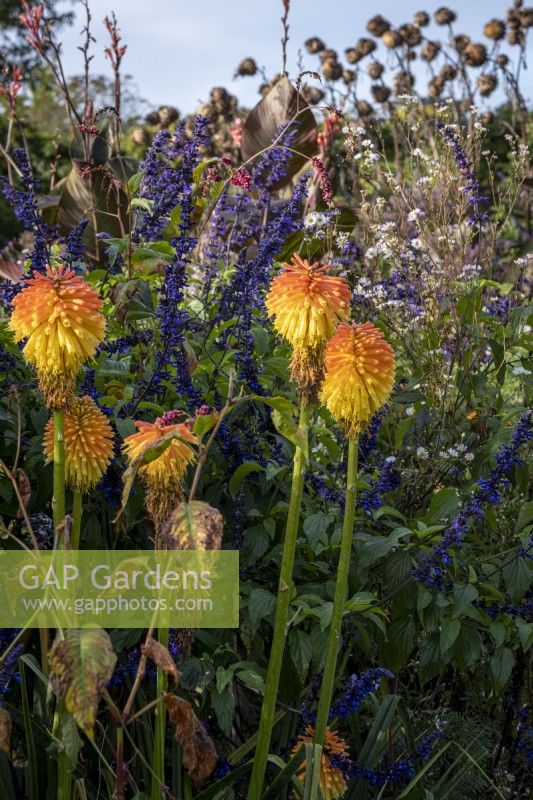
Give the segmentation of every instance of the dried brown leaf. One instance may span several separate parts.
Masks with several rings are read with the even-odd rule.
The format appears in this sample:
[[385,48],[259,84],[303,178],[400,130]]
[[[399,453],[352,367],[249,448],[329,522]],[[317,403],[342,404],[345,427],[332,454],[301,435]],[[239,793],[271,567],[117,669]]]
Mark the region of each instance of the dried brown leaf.
[[181,675],[177,669],[176,665],[168,649],[161,643],[156,640],[151,636],[145,643],[142,648],[145,655],[153,661],[173,679],[178,685]]
[[16,262],[0,259],[0,277],[6,279],[13,283],[20,283],[24,273],[23,267]]
[[175,695],[164,693],[163,699],[167,708],[170,721],[176,726],[175,737],[182,749],[182,761],[195,785],[199,785],[209,777],[213,771],[217,760],[217,754],[213,743],[202,724],[198,719],[191,705],[183,699]]
[[11,757],[11,744],[12,722],[11,716],[5,708],[0,707],[0,748],[6,753],[9,758]]
[[288,161],[286,175],[274,188],[280,188],[288,183],[291,179],[305,164],[307,156],[313,155],[317,148],[317,128],[315,118],[303,96],[297,92],[286,76],[282,76],[263,98],[249,113],[243,125],[241,151],[245,162],[270,146],[279,134],[281,129],[289,123],[287,131],[291,138],[290,147],[305,155],[299,156],[293,154]]
[[111,678],[116,661],[109,636],[103,629],[68,629],[63,639],[57,638],[48,654],[50,669],[50,679],[53,690],[65,703],[66,710],[71,713],[78,725],[87,736],[92,740],[95,720],[101,693]]

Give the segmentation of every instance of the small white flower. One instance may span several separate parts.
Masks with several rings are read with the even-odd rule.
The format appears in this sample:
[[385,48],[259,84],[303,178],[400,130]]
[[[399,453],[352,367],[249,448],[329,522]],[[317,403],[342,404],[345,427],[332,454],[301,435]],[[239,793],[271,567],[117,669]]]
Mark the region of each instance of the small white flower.
[[410,406],[406,408],[405,411],[406,416],[410,417],[414,415],[415,413],[415,408],[412,406]]
[[390,456],[386,458],[385,459],[385,463],[390,464],[397,462],[396,461],[396,457],[394,456]]
[[429,458],[429,454],[428,450],[424,447],[418,447],[416,452],[417,458],[421,460],[425,460]]
[[470,452],[466,452],[464,456],[465,461],[470,462],[472,462],[474,459],[474,453]]
[[421,217],[425,216],[425,212],[423,212],[420,208],[416,207],[416,208],[409,212],[408,216],[407,217],[407,221],[412,222],[416,221],[419,217]]

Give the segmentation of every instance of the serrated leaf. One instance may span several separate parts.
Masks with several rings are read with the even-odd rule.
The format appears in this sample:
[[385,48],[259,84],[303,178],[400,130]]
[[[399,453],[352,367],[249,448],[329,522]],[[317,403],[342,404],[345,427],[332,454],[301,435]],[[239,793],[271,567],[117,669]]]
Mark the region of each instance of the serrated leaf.
[[66,710],[71,713],[78,725],[89,738],[93,739],[93,729],[101,693],[111,678],[117,660],[109,636],[103,629],[96,628],[82,630],[70,629],[65,632],[65,639],[57,638],[48,654],[48,660],[50,667],[50,682],[55,692],[65,703]]
[[270,592],[261,588],[256,588],[252,590],[248,603],[248,612],[252,625],[257,626],[261,620],[269,616],[274,610],[276,603],[276,597]]
[[442,654],[446,653],[454,644],[460,632],[461,624],[458,619],[448,619],[446,618],[442,621],[440,639],[440,646]]
[[502,647],[497,649],[491,659],[490,666],[496,685],[500,690],[504,688],[510,678],[514,662],[514,655],[510,648],[506,647]]

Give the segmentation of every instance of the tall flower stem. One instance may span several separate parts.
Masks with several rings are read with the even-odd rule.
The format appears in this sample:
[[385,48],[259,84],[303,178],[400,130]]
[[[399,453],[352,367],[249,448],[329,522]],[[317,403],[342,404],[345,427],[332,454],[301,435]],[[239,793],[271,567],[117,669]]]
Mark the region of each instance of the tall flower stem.
[[[157,671],[156,695],[159,699],[159,703],[155,713],[155,731],[153,752],[152,768],[154,772],[151,790],[150,800],[160,800],[162,792],[161,787],[165,782],[165,743],[166,721],[166,709],[162,697],[163,693],[167,690],[167,676],[164,670],[158,666]],[[168,646],[169,630],[164,628],[158,629],[158,641],[166,647]]]
[[[303,450],[297,446],[294,457],[291,491],[281,562],[273,636],[258,734],[258,738],[248,793],[248,800],[259,800],[262,792],[275,713],[279,682],[286,639],[289,604],[292,585],[292,577],[305,473],[305,458]],[[309,423],[309,407],[302,401],[300,409],[299,429],[307,442]]]
[[64,432],[64,416],[63,412],[54,412],[53,468],[53,519],[56,532],[65,515],[65,455]]
[[71,541],[71,546],[73,550],[79,549],[81,531],[82,509],[82,493],[79,491],[74,491],[73,498],[72,516]]
[[356,507],[356,487],[358,464],[358,436],[349,439],[346,491],[346,500],[336,585],[332,616],[329,631],[325,665],[321,687],[315,728],[314,743],[323,746],[333,692],[338,654],[340,645],[343,614],[345,605],[349,574],[351,550]]

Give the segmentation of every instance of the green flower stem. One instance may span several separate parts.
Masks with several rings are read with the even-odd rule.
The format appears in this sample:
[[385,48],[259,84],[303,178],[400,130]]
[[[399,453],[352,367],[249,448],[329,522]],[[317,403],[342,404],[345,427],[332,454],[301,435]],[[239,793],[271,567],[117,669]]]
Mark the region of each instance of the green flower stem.
[[346,598],[349,574],[351,550],[356,507],[356,487],[358,464],[358,437],[349,440],[345,510],[334,600],[332,615],[329,631],[325,665],[321,687],[315,728],[314,743],[323,746],[335,680],[336,667],[341,637],[342,622]]
[[[155,712],[155,730],[153,750],[152,770],[154,774],[152,782],[150,800],[160,800],[162,795],[161,786],[165,784],[165,743],[166,721],[166,708],[161,696],[167,689],[167,675],[159,666],[157,669],[157,691],[156,695],[160,701]],[[158,641],[167,648],[168,644],[169,633],[168,629],[158,629]]]
[[73,495],[73,511],[72,515],[73,519],[71,531],[71,546],[73,550],[79,549],[81,531],[82,509],[82,493],[76,490]]
[[[291,491],[281,563],[272,645],[266,680],[265,689],[253,766],[248,793],[248,800],[259,800],[262,792],[275,713],[277,696],[287,631],[288,612],[292,585],[292,577],[305,473],[305,459],[303,450],[297,446],[294,457]],[[299,428],[307,441],[310,415],[308,406],[301,402]]]
[[53,520],[56,531],[63,520],[65,516],[65,456],[64,433],[64,416],[63,412],[55,412],[53,417],[54,423],[53,462]]

